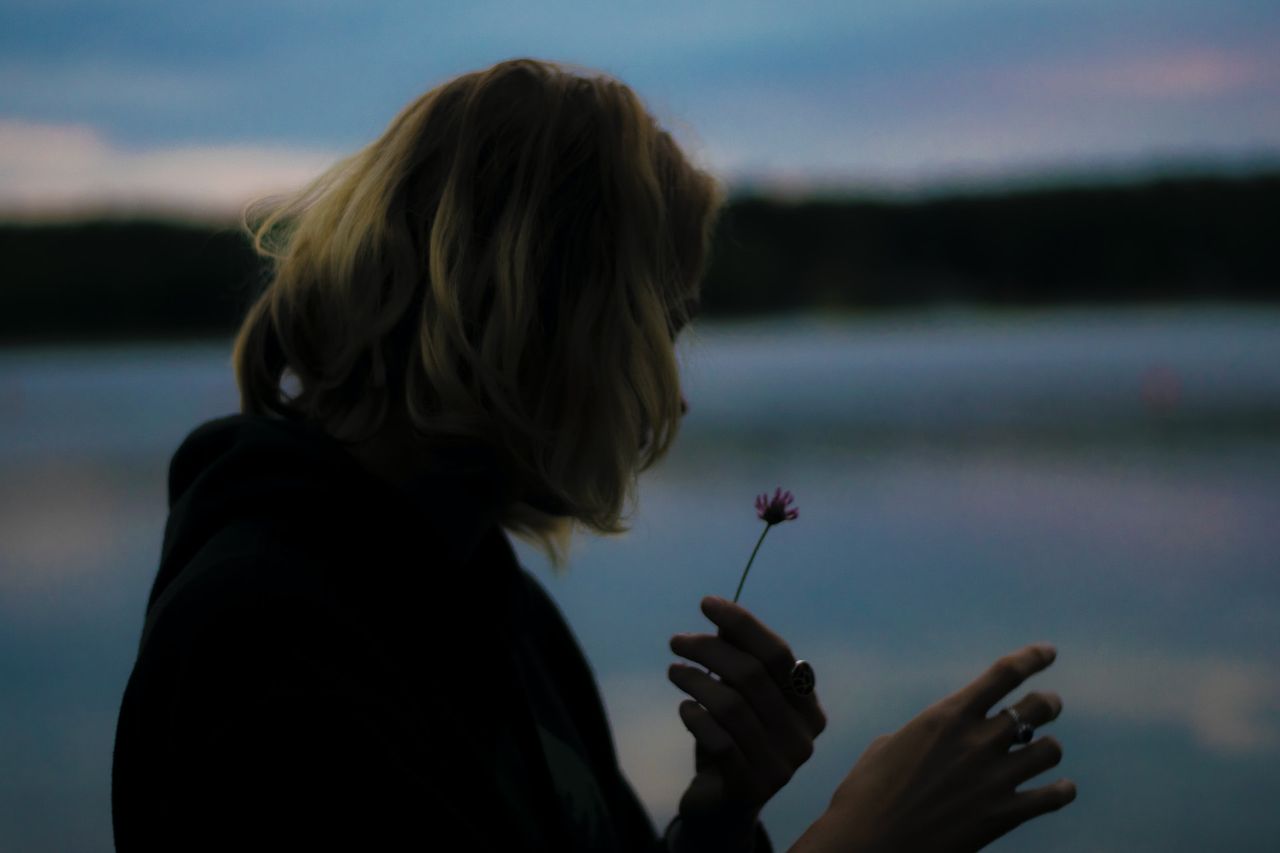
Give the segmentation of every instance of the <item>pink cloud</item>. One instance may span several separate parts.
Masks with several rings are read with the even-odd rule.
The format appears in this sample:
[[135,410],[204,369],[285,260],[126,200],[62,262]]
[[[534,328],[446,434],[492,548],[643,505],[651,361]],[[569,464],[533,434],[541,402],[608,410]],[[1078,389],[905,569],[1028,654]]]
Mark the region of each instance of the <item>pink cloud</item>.
[[251,198],[299,187],[336,159],[333,153],[263,145],[191,145],[146,149],[128,149],[115,144],[92,126],[44,124],[0,118],[0,212],[12,215],[41,217],[75,213],[86,209],[120,211],[149,210],[177,210],[232,216]]
[[1089,96],[1108,96],[1145,99],[1197,99],[1221,96],[1260,85],[1280,81],[1280,64],[1274,59],[1211,48],[1193,48],[1174,52],[1131,57],[1110,57],[1092,61],[1078,61],[1070,65],[1025,68],[997,75],[1019,90],[1049,91],[1055,94]]

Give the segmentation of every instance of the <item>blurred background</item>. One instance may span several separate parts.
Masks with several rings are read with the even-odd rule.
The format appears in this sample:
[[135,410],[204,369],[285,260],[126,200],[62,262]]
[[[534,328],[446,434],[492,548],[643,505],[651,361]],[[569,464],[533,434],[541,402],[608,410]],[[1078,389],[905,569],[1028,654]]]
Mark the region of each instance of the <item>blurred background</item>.
[[689,413],[672,456],[644,476],[631,533],[579,542],[565,579],[522,543],[518,553],[565,610],[601,681],[625,769],[661,829],[692,775],[692,740],[675,713],[682,694],[665,679],[671,633],[710,630],[698,598],[732,593],[759,529],[751,499],[779,485],[795,492],[801,518],[770,532],[741,599],[815,666],[830,725],[809,762],[763,815],[779,851],[818,816],[866,742],[972,678],[996,656],[1034,640],[1055,642],[1059,661],[1029,685],[1059,690],[1066,710],[1050,730],[1066,745],[1060,775],[1077,781],[1078,802],[1017,831],[993,849],[1060,851],[1272,850],[1280,830],[1280,326],[1280,6],[1261,0],[954,0],[780,3],[222,2],[0,0],[0,845],[4,851],[110,850],[109,772],[116,711],[136,650],[166,515],[168,458],[196,424],[237,410],[229,341],[261,275],[235,220],[250,198],[292,188],[377,137],[403,104],[451,76],[524,54],[603,70],[632,85],[693,157],[732,188],[705,288],[704,316],[680,338]]

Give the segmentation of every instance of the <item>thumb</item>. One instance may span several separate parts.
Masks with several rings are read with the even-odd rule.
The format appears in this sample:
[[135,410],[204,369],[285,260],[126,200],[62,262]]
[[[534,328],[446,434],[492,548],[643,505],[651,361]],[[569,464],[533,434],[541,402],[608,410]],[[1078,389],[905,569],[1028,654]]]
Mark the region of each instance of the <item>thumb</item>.
[[726,798],[723,776],[715,773],[698,772],[682,796],[679,806],[680,813],[688,819],[697,819],[715,814],[722,808]]
[[731,736],[727,733],[705,708],[693,700],[683,700],[679,706],[679,714],[685,726],[695,737],[695,768],[696,772],[731,773],[749,773],[750,768],[746,759]]

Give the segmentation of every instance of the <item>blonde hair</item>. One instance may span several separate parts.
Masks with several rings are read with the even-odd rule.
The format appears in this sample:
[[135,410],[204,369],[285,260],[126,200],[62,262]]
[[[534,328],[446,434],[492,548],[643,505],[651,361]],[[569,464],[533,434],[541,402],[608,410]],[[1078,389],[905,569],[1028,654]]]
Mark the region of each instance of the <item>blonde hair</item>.
[[[627,85],[598,72],[574,73],[558,63],[521,58],[453,78],[417,98],[400,112],[377,141],[340,161],[296,194],[258,200],[241,217],[258,253],[271,261],[270,278],[249,309],[235,341],[233,360],[243,412],[320,422],[349,444],[377,435],[391,413],[408,416],[416,442],[425,447],[472,440],[495,450],[528,500],[514,500],[503,510],[502,525],[544,549],[557,571],[564,561],[575,520],[600,533],[622,533],[638,475],[665,455],[678,429],[682,409],[673,337],[695,309],[713,228],[725,196],[719,181],[691,164]],[[286,372],[296,377],[299,393],[289,395],[282,386]]]

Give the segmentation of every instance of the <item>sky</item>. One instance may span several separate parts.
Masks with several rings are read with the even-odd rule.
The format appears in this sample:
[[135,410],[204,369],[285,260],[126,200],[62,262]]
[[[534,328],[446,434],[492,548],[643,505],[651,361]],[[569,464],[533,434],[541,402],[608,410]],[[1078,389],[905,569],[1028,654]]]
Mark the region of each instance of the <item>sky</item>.
[[1237,169],[1280,161],[1280,3],[1275,0],[852,0],[587,2],[232,0],[198,4],[168,0],[0,0],[0,211],[39,213],[100,206],[231,211],[253,196],[298,186],[334,160],[373,141],[404,104],[450,77],[520,55],[562,61],[608,73],[631,85],[696,160],[731,184],[800,193],[835,188],[909,190],[966,182],[997,182],[1066,174],[1109,174],[1198,167]]

